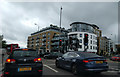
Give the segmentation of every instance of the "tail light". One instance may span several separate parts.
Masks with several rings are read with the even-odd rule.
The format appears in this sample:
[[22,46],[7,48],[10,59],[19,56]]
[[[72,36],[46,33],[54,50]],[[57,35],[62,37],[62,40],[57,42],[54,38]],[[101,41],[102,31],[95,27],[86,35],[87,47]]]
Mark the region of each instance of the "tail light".
[[107,60],[104,60],[104,62],[107,62]]
[[7,58],[6,63],[15,63],[15,59],[8,59]]
[[9,74],[9,72],[5,72],[5,74]]
[[84,63],[87,63],[92,61],[94,60],[83,60]]
[[41,58],[36,58],[35,57],[34,62],[41,62]]

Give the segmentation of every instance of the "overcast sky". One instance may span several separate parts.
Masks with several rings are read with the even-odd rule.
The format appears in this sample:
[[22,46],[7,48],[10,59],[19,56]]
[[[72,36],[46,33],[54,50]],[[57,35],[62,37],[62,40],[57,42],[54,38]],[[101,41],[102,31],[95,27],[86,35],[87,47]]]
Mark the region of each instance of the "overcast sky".
[[62,14],[62,27],[65,27],[66,29],[70,28],[70,24],[73,22],[77,21],[78,22],[86,22],[92,24],[97,24],[95,25],[99,26],[100,30],[102,30],[102,35],[109,37],[114,41],[115,41],[115,37],[117,42],[118,38],[118,3],[116,2],[5,2],[3,1],[0,5],[0,23],[3,25],[0,25],[0,26],[2,30],[0,30],[0,34],[2,34],[4,35],[4,39],[10,44],[11,43],[17,43],[21,46],[19,47],[26,47],[27,45],[27,39],[30,34],[37,31],[37,26],[33,24],[36,23],[40,26],[40,29],[44,28],[50,25],[51,24],[58,25],[59,27],[59,21],[60,9],[61,5],[63,7]]

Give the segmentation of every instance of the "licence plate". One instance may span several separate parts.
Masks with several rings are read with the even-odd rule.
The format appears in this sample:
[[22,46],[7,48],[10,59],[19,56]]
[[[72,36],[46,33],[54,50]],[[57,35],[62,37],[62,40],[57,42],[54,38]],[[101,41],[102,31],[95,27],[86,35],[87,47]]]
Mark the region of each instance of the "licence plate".
[[24,68],[18,68],[18,72],[23,71],[31,71],[33,69],[30,67],[26,67]]
[[96,64],[102,64],[104,62],[102,61],[96,61]]

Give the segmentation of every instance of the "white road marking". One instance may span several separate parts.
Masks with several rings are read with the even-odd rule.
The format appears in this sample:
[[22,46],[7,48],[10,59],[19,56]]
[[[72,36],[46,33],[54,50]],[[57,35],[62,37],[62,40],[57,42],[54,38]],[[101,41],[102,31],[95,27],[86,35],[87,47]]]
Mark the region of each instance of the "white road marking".
[[46,64],[49,65],[56,65],[54,64]]
[[109,72],[118,72],[116,71],[106,71]]
[[49,61],[55,62],[55,60],[46,60]]
[[47,65],[42,65],[48,68],[57,73],[58,71],[54,69]]

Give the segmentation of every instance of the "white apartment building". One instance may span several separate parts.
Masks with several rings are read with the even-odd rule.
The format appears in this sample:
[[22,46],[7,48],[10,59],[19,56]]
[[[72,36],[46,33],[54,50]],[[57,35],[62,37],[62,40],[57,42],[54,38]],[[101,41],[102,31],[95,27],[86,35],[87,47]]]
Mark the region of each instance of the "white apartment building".
[[[70,23],[71,29],[71,30],[68,34],[68,39],[70,37],[77,38],[79,41],[79,46],[77,50],[80,51],[84,51],[85,50],[84,39],[84,35],[87,34],[88,34],[88,41],[87,52],[92,52],[97,53],[97,35],[95,33],[95,29],[98,28],[96,25],[94,25],[82,22],[75,22],[71,24]],[[69,48],[68,50],[70,51],[74,51],[74,49]]]

